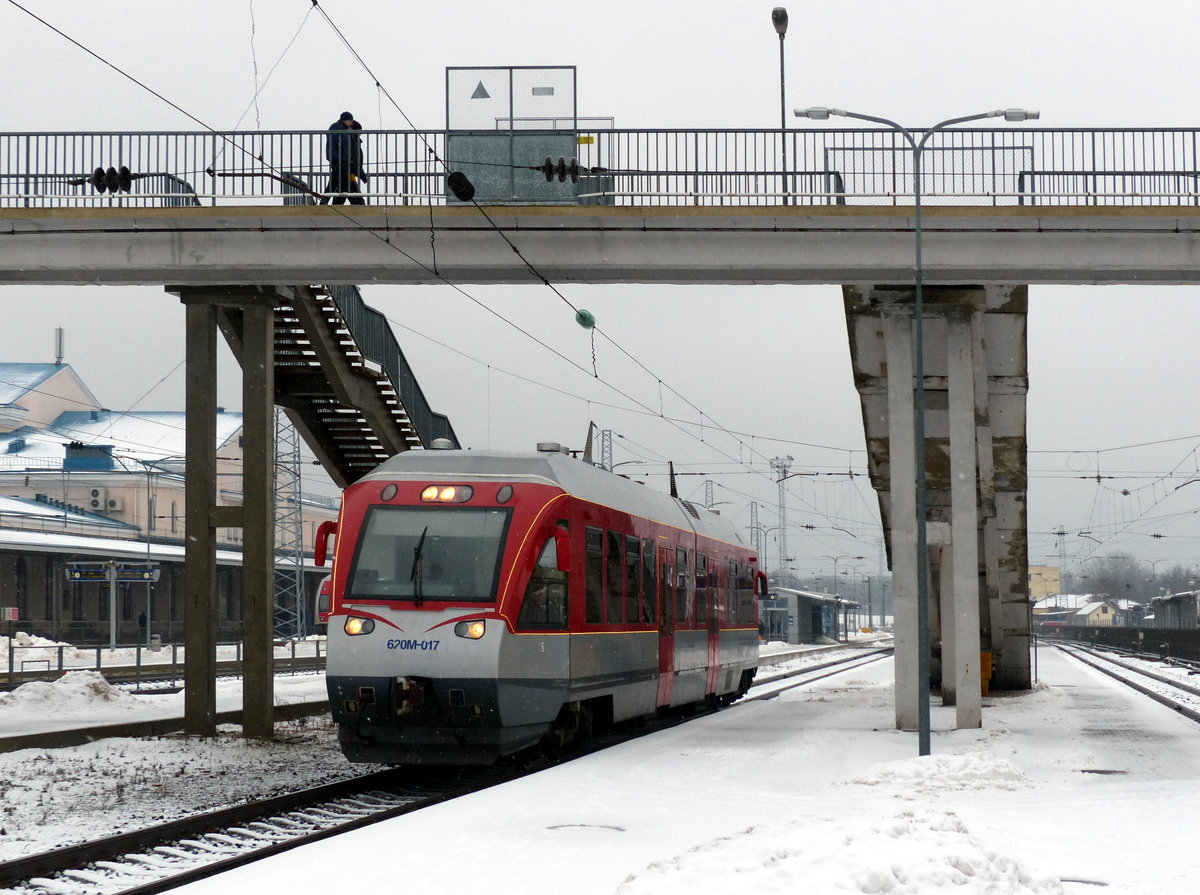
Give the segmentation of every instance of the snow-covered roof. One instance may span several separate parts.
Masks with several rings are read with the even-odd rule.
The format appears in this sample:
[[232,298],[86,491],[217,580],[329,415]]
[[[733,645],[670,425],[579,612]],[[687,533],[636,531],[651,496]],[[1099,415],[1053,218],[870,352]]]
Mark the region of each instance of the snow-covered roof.
[[1038,600],[1034,602],[1034,611],[1044,611],[1054,609],[1078,609],[1087,604],[1097,600],[1093,594],[1053,594]]
[[1102,607],[1110,605],[1107,601],[1091,602],[1079,609],[1076,614],[1080,616],[1087,616],[1098,610]]
[[1150,603],[1163,603],[1174,600],[1184,600],[1195,599],[1200,595],[1200,591],[1186,591],[1182,592],[1153,598]]
[[[0,467],[43,466],[61,466],[65,453],[65,444],[79,442],[90,445],[111,445],[118,455],[123,454],[131,460],[130,468],[142,471],[136,460],[179,456],[185,453],[185,413],[144,411],[122,413],[106,410],[63,412],[47,429],[24,427],[0,435]],[[216,414],[217,442],[218,451],[241,433],[243,418],[242,413],[222,411]]]
[[30,390],[35,389],[56,373],[64,369],[63,365],[22,363],[0,363],[0,405],[18,404]]
[[45,502],[32,499],[7,496],[0,496],[0,516],[9,518],[16,517],[32,524],[41,524],[52,520],[72,525],[87,525],[108,528],[137,530],[137,526],[118,521],[103,515],[56,506]]
[[[28,531],[0,528],[0,549],[14,549],[30,552],[55,553],[68,552],[82,556],[94,556],[98,558],[182,562],[184,557],[184,546],[180,544],[151,544],[148,549],[145,542],[135,540],[82,536],[52,532]],[[218,564],[240,566],[242,562],[242,552],[218,548],[215,555]],[[320,570],[307,556],[303,567],[310,572]]]
[[770,594],[789,594],[809,599],[817,602],[838,603],[849,605],[860,605],[854,601],[843,598],[830,594],[806,591],[784,587],[774,586],[770,588]]

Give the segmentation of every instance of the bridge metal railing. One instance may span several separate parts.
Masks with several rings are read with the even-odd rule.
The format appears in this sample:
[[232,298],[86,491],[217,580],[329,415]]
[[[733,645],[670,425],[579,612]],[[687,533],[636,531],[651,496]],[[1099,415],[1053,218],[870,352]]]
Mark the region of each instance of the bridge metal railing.
[[378,364],[388,376],[413,427],[427,448],[437,438],[446,438],[458,446],[458,441],[448,417],[432,410],[384,314],[366,305],[357,286],[329,286],[325,287],[336,303],[339,311],[363,358]]
[[[445,186],[445,174],[453,169],[483,175],[498,168],[522,172],[513,195],[497,201],[575,204],[744,206],[797,205],[911,205],[913,188],[912,153],[902,137],[889,129],[594,129],[533,131],[523,128],[512,132],[361,131],[369,181],[363,190],[370,205],[455,205]],[[0,207],[131,206],[314,204],[328,198],[329,172],[325,159],[326,131],[253,131],[249,132],[0,133]],[[922,159],[922,200],[931,205],[1200,205],[1200,130],[1183,128],[1039,129],[948,129],[932,137]],[[527,158],[541,133],[568,163],[577,158],[581,177],[547,185],[539,171],[545,157]],[[112,190],[107,182],[127,169],[127,186]],[[498,147],[493,155],[479,154],[490,141]]]

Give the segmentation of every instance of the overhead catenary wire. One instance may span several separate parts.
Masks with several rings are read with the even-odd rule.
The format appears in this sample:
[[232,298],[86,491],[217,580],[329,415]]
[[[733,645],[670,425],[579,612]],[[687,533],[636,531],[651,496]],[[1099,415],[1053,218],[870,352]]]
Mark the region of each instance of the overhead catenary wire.
[[[252,154],[176,103],[14,0],[9,3],[102,63],[243,153]],[[586,373],[586,369],[531,333],[504,317],[459,286],[451,282],[396,246],[387,238],[355,220],[336,206],[334,210],[343,217],[430,273],[547,350]],[[393,105],[413,130],[417,130],[413,122],[339,28],[316,0],[310,0],[311,4],[324,18],[347,49],[374,81],[376,87]],[[752,454],[759,454],[752,445],[742,444],[737,436],[656,375],[644,364],[606,333],[600,332],[606,340],[658,382],[660,389],[664,386],[700,414],[701,422],[706,418]],[[478,203],[473,203],[493,228],[519,257],[530,273],[548,287],[569,307],[578,312],[574,304],[521,254],[519,249]],[[627,399],[649,410],[647,406],[612,383],[600,378],[594,362],[591,376]],[[741,460],[706,441],[701,433],[699,440],[721,455],[733,460]],[[698,437],[660,413],[662,419],[688,437]],[[276,171],[275,167],[261,159],[257,159],[267,170]],[[433,148],[429,147],[431,154],[440,162]]]
[[[383,84],[381,80],[339,27],[320,4],[319,0],[310,0],[313,7],[317,9],[338,38],[373,81],[376,87],[392,104],[414,132],[420,133],[412,120]],[[565,296],[548,278],[529,261],[510,237],[491,217],[486,210],[472,198],[471,203],[516,255],[532,276],[541,282],[577,315],[580,309]],[[679,398],[727,434],[733,434],[682,394],[653,373],[648,367],[600,328],[596,327],[602,337],[610,344]],[[437,153],[422,133],[421,138],[433,158],[438,159]],[[593,353],[593,377],[599,379],[595,358]]]

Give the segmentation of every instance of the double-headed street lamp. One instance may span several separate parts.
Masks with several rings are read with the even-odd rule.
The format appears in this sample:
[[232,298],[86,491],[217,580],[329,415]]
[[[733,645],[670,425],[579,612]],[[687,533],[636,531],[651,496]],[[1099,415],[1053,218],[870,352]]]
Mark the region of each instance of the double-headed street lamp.
[[1039,118],[1040,112],[1022,109],[1001,109],[945,120],[924,131],[919,141],[911,131],[891,119],[825,107],[795,109],[795,116],[817,120],[827,120],[832,116],[852,118],[885,125],[903,136],[912,149],[915,253],[914,282],[914,381],[916,385],[914,400],[916,510],[917,540],[918,708],[919,755],[930,755],[929,676],[928,584],[925,479],[925,417],[923,339],[923,272],[922,249],[921,158],[927,143],[934,134],[955,125],[979,120],[1002,117],[1008,122],[1022,122]]
[[845,555],[831,556],[825,555],[821,558],[829,559],[833,561],[833,588],[835,595],[838,589],[838,581],[837,574],[838,564],[840,560],[848,558],[856,560],[863,560],[865,557],[861,555]]

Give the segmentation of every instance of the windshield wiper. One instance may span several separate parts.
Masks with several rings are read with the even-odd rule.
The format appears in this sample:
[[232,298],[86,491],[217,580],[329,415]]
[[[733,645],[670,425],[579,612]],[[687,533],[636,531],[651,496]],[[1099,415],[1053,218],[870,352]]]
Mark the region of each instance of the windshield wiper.
[[417,544],[414,548],[414,558],[410,574],[410,580],[413,584],[413,595],[414,605],[420,607],[423,602],[423,586],[424,570],[421,562],[423,546],[428,530],[428,524],[423,530]]

